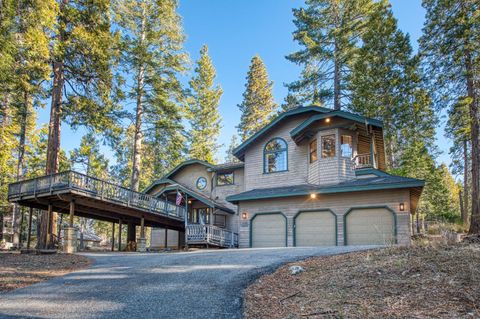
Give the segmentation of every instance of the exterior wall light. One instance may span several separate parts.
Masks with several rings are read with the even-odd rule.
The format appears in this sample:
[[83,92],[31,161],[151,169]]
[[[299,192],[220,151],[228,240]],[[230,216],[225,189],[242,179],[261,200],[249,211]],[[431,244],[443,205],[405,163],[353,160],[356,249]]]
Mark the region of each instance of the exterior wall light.
[[404,203],[400,203],[399,208],[400,211],[405,211],[405,204]]
[[310,193],[310,198],[313,199],[314,199],[318,196],[314,193],[312,193],[311,195]]
[[248,214],[245,212],[243,212],[242,215],[242,219],[245,220],[248,218]]
[[331,119],[330,118],[326,118],[325,121],[326,123],[330,123]]
[[189,199],[188,204],[191,204],[193,202],[190,200]]

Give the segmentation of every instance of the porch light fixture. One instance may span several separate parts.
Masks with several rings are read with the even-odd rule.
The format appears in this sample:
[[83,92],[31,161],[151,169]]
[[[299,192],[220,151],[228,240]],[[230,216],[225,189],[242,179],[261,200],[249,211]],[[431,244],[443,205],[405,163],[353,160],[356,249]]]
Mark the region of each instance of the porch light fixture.
[[325,121],[326,123],[330,123],[331,119],[330,118],[326,118]]
[[310,198],[313,199],[314,199],[318,196],[314,193],[312,193],[311,195],[310,193]]
[[405,209],[405,205],[402,201],[402,203],[400,203],[399,208],[400,211],[404,211]]
[[247,219],[248,215],[246,212],[243,212],[242,215],[242,219],[245,220]]
[[188,200],[188,204],[191,204],[193,202],[190,200]]

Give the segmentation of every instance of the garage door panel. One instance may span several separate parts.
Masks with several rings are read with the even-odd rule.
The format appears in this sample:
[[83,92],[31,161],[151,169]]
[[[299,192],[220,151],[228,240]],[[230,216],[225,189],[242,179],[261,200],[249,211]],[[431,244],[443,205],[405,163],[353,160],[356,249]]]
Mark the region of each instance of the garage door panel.
[[296,246],[332,246],[336,245],[336,222],[335,217],[330,211],[315,211],[311,212],[300,212],[295,219],[295,242]]
[[267,214],[263,215],[256,215],[252,221],[252,247],[284,247],[286,242],[286,222],[285,217],[281,214]]
[[395,222],[392,212],[384,208],[374,208],[370,209],[354,209],[347,214],[346,219],[346,229],[347,245],[353,245],[380,244],[389,244],[394,242],[394,226]]

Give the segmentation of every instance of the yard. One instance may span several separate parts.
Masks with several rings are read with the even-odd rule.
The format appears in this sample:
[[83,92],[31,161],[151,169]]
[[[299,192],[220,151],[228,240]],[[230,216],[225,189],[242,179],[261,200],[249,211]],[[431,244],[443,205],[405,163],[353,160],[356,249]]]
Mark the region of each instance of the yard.
[[[245,291],[244,313],[246,318],[480,318],[480,244],[459,244],[450,246],[417,245],[409,247],[396,247],[379,250],[358,252],[341,255],[311,258],[301,262],[285,265],[272,274],[261,277]],[[288,269],[293,265],[301,265],[305,271],[293,276]]]
[[72,271],[84,268],[90,265],[90,259],[83,256],[67,254],[40,255],[12,253],[0,253],[0,292],[4,292],[30,285],[39,282],[47,280],[54,277],[63,275]]

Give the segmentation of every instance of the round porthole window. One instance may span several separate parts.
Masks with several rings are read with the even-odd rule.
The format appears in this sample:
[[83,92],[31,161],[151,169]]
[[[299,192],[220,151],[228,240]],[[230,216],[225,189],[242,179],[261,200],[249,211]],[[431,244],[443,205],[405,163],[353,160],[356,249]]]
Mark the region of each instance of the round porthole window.
[[200,177],[197,179],[196,186],[199,190],[201,190],[205,189],[207,185],[207,181],[205,177]]

